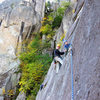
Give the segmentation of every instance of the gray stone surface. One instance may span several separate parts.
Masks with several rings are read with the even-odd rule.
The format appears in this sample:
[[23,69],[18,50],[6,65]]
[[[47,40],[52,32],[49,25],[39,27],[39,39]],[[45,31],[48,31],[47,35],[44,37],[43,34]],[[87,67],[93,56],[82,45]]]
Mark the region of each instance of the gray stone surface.
[[0,100],[4,100],[4,97],[2,96],[0,96]]
[[17,98],[16,100],[26,100],[26,96],[25,93],[20,93]]
[[[70,27],[68,33],[67,35],[66,33],[66,40],[68,36],[69,33],[70,37],[69,42],[73,39],[72,44],[73,42],[73,58],[74,76],[74,100],[100,100],[100,10],[99,12],[100,6],[100,0],[85,0],[83,6],[77,6],[82,8],[78,8],[76,9],[80,9],[77,15],[76,19],[71,26],[74,26],[77,19],[78,21],[75,28],[71,27],[71,28],[75,30],[71,31],[70,32]],[[71,100],[71,75],[70,52],[64,59],[63,61],[64,63],[60,70],[58,74],[55,73],[55,67],[53,63],[52,63],[47,75],[43,83],[44,84],[48,83],[47,84],[46,87],[41,91],[39,91],[37,96],[36,100]],[[78,0],[78,5],[80,1]]]

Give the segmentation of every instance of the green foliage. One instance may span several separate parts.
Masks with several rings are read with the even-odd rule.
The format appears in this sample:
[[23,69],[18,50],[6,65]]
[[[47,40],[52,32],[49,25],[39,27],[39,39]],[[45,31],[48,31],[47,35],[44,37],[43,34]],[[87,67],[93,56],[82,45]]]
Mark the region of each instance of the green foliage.
[[42,33],[47,35],[48,34],[52,31],[52,29],[51,25],[47,24],[46,25],[41,27],[40,32],[42,32]]
[[[37,38],[36,38],[34,39],[33,39],[27,47],[27,50],[21,54],[19,58],[21,62],[20,66],[21,72],[22,70],[22,75],[21,79],[19,83],[20,87],[19,91],[25,92],[28,96],[28,99],[26,100],[29,100],[29,98],[34,98],[36,95],[39,89],[40,85],[42,82],[47,72],[49,67],[52,60],[49,56],[48,54],[44,54],[43,56],[42,52],[44,49],[50,47],[48,46],[49,42],[47,45],[44,45],[40,42],[42,41]],[[32,95],[34,96],[31,96]]]
[[54,20],[52,24],[52,26],[53,30],[55,28],[59,28],[61,24],[62,20],[62,18],[64,17],[60,16],[57,15]]
[[53,36],[55,35],[55,31],[52,31],[51,33],[47,35],[47,38],[51,40],[52,40]]
[[72,4],[70,2],[62,1],[61,4],[61,5],[65,10]]
[[64,41],[63,40],[65,37],[66,32],[64,32],[61,37],[60,40],[60,41]]
[[52,38],[55,34],[55,32],[52,28],[52,24],[53,20],[54,20],[52,16],[48,15],[48,16],[43,18],[42,25],[41,29],[40,30],[41,33],[46,35],[48,39],[52,39]]
[[36,100],[34,95],[29,95],[27,98],[27,100]]
[[[70,3],[68,2],[62,2],[60,7],[55,11],[57,12],[51,12],[53,13],[50,12],[49,14],[45,14],[45,16],[42,21],[41,24],[42,22],[42,26],[40,30],[41,33],[46,35],[48,39],[53,39],[51,38],[55,35],[55,31],[54,30],[60,27],[64,14],[65,10],[69,7]],[[51,5],[49,1],[47,4],[46,2],[46,9],[51,7]]]
[[52,23],[52,28],[54,29],[55,28],[59,28],[61,24],[65,11],[70,5],[70,3],[65,1],[64,0],[61,4],[61,6],[56,10],[58,11],[54,12],[55,17],[54,18],[53,22]]
[[63,16],[65,11],[65,8],[63,7],[59,7],[57,10],[57,16]]
[[51,25],[53,21],[53,17],[49,15],[48,18],[49,25],[50,23]]

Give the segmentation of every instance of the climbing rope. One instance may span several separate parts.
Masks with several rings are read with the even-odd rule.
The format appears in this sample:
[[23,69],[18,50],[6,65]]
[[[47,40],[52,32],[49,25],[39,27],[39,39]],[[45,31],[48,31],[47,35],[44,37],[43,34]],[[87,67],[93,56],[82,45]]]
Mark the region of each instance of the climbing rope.
[[76,33],[74,33],[71,40],[70,44],[71,44],[70,56],[72,57],[70,57],[71,63],[71,100],[74,100],[74,87],[73,74],[73,61],[72,52],[73,54],[72,49],[72,42],[74,38],[75,34]]
[[74,39],[75,35],[75,33],[74,33],[71,40],[71,49],[70,53],[71,57],[71,100],[74,100],[74,87],[73,74],[73,61],[72,52],[73,54],[72,47],[72,43]]
[[[72,52],[73,54],[72,47],[72,43],[74,39],[75,35],[75,31],[74,33],[72,32],[70,36],[73,34],[70,44],[71,44],[71,49],[70,53],[71,57],[70,56],[71,60],[71,100],[74,100],[74,86],[73,73],[73,61]],[[78,19],[77,22],[78,24]],[[70,38],[69,36],[68,39]]]
[[[71,57],[71,100],[74,100],[74,86],[73,73],[73,61],[72,52],[73,54],[72,49],[72,43],[74,39],[75,35],[75,31],[74,34],[73,31],[70,36],[69,35],[68,40],[72,34],[73,34],[70,44],[71,44],[71,49],[70,53]],[[77,27],[78,20],[79,22],[79,16],[75,22]],[[75,30],[75,28],[73,29]]]
[[74,100],[74,88],[73,75],[73,60],[72,55],[73,51],[72,53],[72,47],[71,49],[71,53],[70,51],[71,59],[71,89],[72,95],[71,96],[71,100]]

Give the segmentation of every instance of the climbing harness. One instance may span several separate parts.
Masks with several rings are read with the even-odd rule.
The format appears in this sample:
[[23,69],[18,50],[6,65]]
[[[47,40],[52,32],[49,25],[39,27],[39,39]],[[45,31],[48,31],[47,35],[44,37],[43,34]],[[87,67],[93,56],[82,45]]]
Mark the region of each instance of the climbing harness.
[[70,52],[71,58],[71,89],[72,95],[71,96],[71,100],[74,100],[74,88],[73,75],[73,60],[72,55],[73,51],[72,53],[72,47]]

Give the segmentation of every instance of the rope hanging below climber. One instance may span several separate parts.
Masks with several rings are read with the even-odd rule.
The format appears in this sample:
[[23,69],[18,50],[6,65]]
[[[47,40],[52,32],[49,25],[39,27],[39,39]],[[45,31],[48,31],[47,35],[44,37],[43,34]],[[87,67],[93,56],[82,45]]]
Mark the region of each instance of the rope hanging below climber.
[[71,100],[74,100],[74,88],[73,75],[73,61],[72,54],[73,56],[72,52],[73,54],[72,49],[71,47],[71,53],[70,51],[71,59],[71,87],[72,91],[71,89],[72,95],[71,96]]

